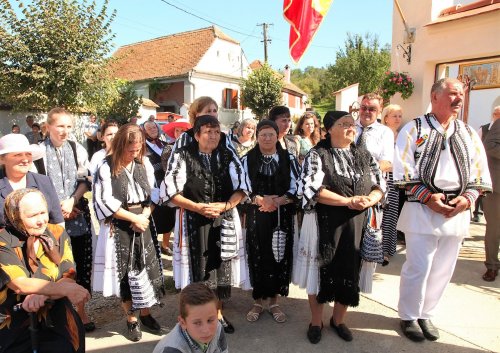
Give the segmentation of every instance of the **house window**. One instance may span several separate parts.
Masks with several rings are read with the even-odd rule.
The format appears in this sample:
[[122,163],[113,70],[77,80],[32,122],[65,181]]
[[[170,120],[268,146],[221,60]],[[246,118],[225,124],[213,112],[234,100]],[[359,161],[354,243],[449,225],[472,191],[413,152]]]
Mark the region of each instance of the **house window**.
[[236,90],[227,88],[223,90],[223,107],[227,109],[238,109],[238,90]]

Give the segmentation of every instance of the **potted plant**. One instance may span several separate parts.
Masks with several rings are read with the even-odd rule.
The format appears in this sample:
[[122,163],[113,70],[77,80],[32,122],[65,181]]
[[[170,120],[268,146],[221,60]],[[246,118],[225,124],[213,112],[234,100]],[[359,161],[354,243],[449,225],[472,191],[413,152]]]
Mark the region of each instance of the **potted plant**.
[[387,71],[383,80],[381,89],[384,100],[389,100],[395,93],[399,92],[404,100],[408,98],[412,95],[414,87],[414,83],[408,73],[392,71]]

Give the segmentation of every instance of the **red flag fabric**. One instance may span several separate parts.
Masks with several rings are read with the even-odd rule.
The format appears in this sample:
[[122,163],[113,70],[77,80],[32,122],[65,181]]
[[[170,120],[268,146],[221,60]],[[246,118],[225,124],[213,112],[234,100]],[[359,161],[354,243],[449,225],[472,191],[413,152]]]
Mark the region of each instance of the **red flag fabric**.
[[301,58],[310,44],[313,38],[328,10],[333,0],[284,0],[284,7],[283,11],[284,17],[290,24],[289,48],[290,54],[294,62],[298,63]]

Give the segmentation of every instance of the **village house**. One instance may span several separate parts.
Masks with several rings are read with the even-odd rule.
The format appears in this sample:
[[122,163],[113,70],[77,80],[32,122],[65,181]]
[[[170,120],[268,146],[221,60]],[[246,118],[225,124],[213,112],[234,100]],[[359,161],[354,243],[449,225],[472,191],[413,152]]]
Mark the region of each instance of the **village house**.
[[242,109],[240,102],[240,85],[241,79],[247,77],[248,63],[239,43],[214,26],[165,36],[120,47],[113,55],[116,60],[113,67],[114,75],[118,78],[133,82],[137,93],[159,105],[158,112],[170,112],[181,114],[185,113],[182,108],[191,103],[200,96],[209,96],[215,99],[219,106],[219,119],[227,126],[238,120],[251,115],[249,110]]
[[491,118],[492,107],[500,104],[500,41],[498,34],[500,19],[500,0],[482,0],[478,1],[464,0],[399,0],[402,16],[395,4],[393,12],[393,25],[391,71],[408,72],[416,87],[410,99],[404,100],[397,94],[391,99],[391,103],[400,104],[404,110],[404,117],[407,121],[430,110],[430,90],[433,83],[442,77],[453,77],[470,78],[471,93],[466,98],[461,118],[476,129],[481,125],[488,123]]

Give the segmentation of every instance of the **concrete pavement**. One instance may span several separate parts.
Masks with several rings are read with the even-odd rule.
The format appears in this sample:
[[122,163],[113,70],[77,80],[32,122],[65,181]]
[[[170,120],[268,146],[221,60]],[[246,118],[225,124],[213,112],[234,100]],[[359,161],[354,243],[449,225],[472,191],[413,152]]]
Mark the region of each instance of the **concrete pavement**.
[[[225,305],[225,315],[235,325],[236,333],[227,336],[230,352],[252,353],[317,352],[368,352],[372,353],[403,352],[467,353],[480,352],[500,352],[500,278],[491,283],[483,281],[481,277],[484,272],[484,224],[472,224],[471,235],[465,242],[452,280],[446,291],[433,323],[440,328],[441,338],[435,342],[415,343],[402,336],[397,315],[397,303],[399,292],[399,273],[404,260],[405,248],[399,244],[397,253],[387,267],[378,267],[373,286],[373,294],[362,296],[359,307],[349,309],[346,324],[353,330],[354,341],[344,343],[328,325],[331,309],[325,307],[323,319],[325,325],[321,342],[316,345],[310,344],[305,335],[310,318],[306,292],[292,285],[289,297],[281,300],[282,309],[289,316],[285,324],[276,324],[269,314],[263,313],[256,323],[248,323],[244,317],[252,304],[250,292],[234,289],[231,300]],[[144,332],[142,341],[136,343],[130,342],[123,335],[126,329],[125,321],[117,300],[110,300],[95,311],[104,319],[96,322],[98,329],[86,337],[87,352],[114,353],[151,352],[161,337]],[[164,299],[165,307],[153,309],[153,316],[157,318],[166,333],[175,325],[178,309],[178,295],[170,292]],[[166,267],[166,273],[171,275],[171,267]]]

